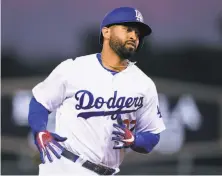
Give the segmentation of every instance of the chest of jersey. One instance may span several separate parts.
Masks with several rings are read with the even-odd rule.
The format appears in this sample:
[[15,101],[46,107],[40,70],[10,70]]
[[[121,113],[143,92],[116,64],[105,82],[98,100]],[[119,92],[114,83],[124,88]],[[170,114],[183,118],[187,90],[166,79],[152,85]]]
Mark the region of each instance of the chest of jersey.
[[120,116],[126,125],[133,130],[136,123],[136,117],[135,113],[143,107],[144,96],[142,95],[144,94],[134,80],[125,73],[119,73],[113,76],[110,72],[102,69],[93,69],[92,69],[80,74],[76,77],[70,77],[67,82],[68,84],[68,88],[71,94],[71,98],[69,101],[74,109],[75,109],[77,118],[82,118],[90,122],[90,121],[94,122],[95,117],[104,117],[103,119],[111,122],[116,120]]

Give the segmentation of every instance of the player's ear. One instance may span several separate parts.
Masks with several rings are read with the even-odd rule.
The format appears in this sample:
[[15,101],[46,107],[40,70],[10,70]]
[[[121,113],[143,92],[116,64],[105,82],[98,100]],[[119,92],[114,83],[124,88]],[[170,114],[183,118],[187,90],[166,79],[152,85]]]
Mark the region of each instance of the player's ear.
[[104,40],[106,40],[110,38],[110,28],[106,27],[103,27],[102,30],[102,32]]

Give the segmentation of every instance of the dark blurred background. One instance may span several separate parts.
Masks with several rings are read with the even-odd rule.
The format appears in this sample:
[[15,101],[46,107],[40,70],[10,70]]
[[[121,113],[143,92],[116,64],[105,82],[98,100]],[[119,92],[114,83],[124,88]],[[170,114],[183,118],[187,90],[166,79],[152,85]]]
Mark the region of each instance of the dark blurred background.
[[[95,0],[91,1],[73,0],[16,0],[1,0],[1,74],[2,80],[1,97],[1,174],[7,175],[34,174],[38,174],[38,154],[32,141],[32,136],[27,125],[28,104],[32,95],[31,90],[38,82],[43,80],[57,64],[66,59],[98,52],[101,48],[98,43],[99,27],[101,21],[106,13],[114,8],[121,6],[132,6],[139,9],[143,14],[146,23],[150,25],[154,33],[146,40],[143,48],[134,58],[141,69],[155,81],[159,93],[160,107],[167,129],[161,135],[161,141],[153,152],[147,156],[134,153],[129,153],[121,167],[121,174],[147,174],[171,174],[222,174],[222,48],[222,0],[136,0],[121,1],[115,0],[111,1]],[[54,130],[54,114],[51,114],[49,122],[49,130]]]

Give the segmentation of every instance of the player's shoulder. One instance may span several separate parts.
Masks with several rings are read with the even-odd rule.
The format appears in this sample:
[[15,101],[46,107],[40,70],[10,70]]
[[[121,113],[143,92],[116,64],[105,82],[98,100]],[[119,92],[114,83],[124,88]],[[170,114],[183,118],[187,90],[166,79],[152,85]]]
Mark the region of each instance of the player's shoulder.
[[80,56],[73,58],[73,61],[78,62],[92,61],[92,60],[96,58],[97,53],[95,53],[91,54],[82,56]]
[[69,64],[74,62],[78,62],[88,60],[92,60],[92,58],[96,58],[96,54],[98,53],[94,53],[94,54],[85,55],[83,56],[79,56],[72,58],[65,59],[65,60],[61,62],[63,63],[68,63],[66,64],[70,63]]
[[146,89],[151,89],[156,90],[156,85],[153,79],[143,72],[138,66],[134,64],[133,67],[133,74],[135,74],[136,80],[137,80],[139,84],[143,85]]

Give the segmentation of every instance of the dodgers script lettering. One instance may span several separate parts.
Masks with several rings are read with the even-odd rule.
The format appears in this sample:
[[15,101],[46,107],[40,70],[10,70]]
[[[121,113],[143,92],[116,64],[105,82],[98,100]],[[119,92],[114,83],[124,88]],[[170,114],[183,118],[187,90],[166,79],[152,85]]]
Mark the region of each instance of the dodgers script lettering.
[[[75,107],[78,110],[88,110],[94,108],[98,110],[93,112],[92,111],[88,112],[82,112],[77,115],[77,117],[81,117],[87,119],[91,117],[102,116],[106,116],[111,115],[111,117],[114,121],[116,119],[118,115],[123,114],[134,112],[143,107],[143,98],[145,97],[123,97],[125,96],[118,97],[117,92],[118,91],[114,91],[114,95],[106,100],[102,97],[97,97],[95,98],[93,94],[89,91],[85,90],[81,90],[77,92],[76,91],[75,98],[78,102]],[[106,106],[106,109],[110,109],[110,111],[98,111],[104,106]]]

